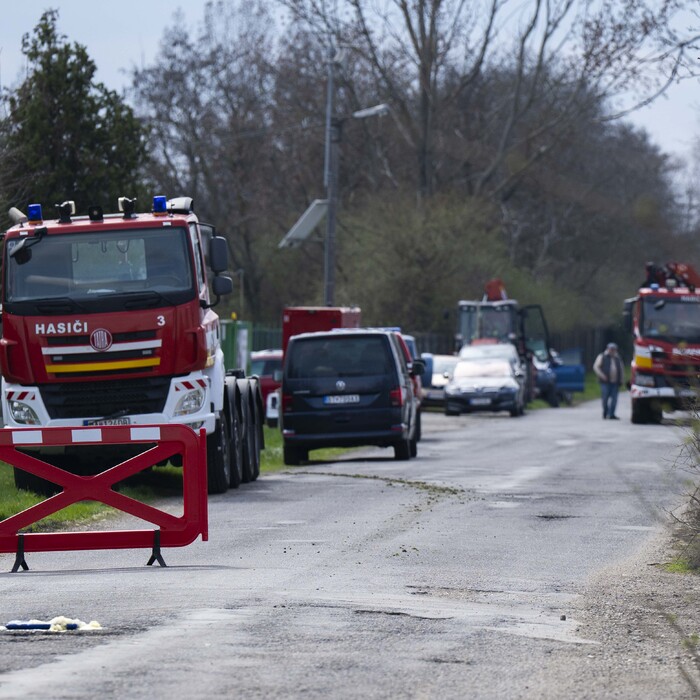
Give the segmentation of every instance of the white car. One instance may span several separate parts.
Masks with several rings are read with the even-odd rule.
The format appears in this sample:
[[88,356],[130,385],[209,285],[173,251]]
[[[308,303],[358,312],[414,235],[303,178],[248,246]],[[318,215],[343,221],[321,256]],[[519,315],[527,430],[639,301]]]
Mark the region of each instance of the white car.
[[445,415],[458,415],[463,412],[486,411],[508,411],[512,417],[523,415],[525,401],[523,373],[506,358],[483,358],[461,359],[455,367],[452,378],[445,387]]

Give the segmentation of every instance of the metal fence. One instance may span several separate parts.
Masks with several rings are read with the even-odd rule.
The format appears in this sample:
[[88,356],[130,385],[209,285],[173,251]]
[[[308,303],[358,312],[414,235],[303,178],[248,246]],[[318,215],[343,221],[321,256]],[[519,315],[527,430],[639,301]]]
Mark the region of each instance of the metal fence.
[[253,324],[251,350],[255,351],[267,349],[282,349],[282,330],[281,326],[273,326],[257,324]]

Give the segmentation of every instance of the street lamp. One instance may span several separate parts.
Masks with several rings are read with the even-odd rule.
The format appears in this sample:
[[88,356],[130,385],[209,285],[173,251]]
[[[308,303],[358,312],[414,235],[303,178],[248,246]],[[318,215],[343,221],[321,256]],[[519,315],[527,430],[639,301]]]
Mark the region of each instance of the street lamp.
[[334,68],[340,62],[338,54],[332,47],[329,52],[326,112],[326,123],[324,179],[327,195],[326,200],[315,200],[293,226],[279,244],[280,248],[294,247],[307,238],[320,222],[324,215],[326,216],[326,231],[324,257],[324,302],[326,306],[334,306],[335,284],[335,241],[338,194],[339,145],[341,141],[343,124],[349,118],[360,119],[387,114],[390,110],[388,105],[380,104],[356,111],[347,116],[334,116],[333,101],[335,92],[334,77]]
[[[342,139],[342,127],[348,117],[337,117],[332,115],[333,107],[332,103],[333,79],[333,60],[329,64],[329,87],[327,104],[326,165],[324,176],[324,183],[327,189],[327,200],[328,204],[324,262],[324,301],[326,306],[334,306],[335,282],[335,240],[338,199],[339,145]],[[351,118],[360,119],[387,114],[389,110],[388,104],[380,104],[372,107],[360,110],[351,114]]]

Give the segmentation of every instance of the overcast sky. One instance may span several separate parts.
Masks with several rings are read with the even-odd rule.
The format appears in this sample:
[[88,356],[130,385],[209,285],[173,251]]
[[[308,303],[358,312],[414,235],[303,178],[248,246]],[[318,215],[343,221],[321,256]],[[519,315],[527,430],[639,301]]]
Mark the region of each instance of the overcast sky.
[[[71,40],[85,45],[98,68],[98,78],[112,89],[121,90],[128,82],[127,72],[129,68],[152,62],[157,53],[164,27],[171,25],[176,9],[180,8],[189,23],[198,23],[202,16],[205,0],[53,0],[9,0],[0,23],[0,82],[4,88],[16,83],[22,72],[21,36],[32,30],[44,10],[50,7],[59,8],[59,30]],[[647,129],[655,142],[667,152],[686,158],[694,139],[700,137],[700,79],[672,87],[667,96],[631,117],[631,121]]]

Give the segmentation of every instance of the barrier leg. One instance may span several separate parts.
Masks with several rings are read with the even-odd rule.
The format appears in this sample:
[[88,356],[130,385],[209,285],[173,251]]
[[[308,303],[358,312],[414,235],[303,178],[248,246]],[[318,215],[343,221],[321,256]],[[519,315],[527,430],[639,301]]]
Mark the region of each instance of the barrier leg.
[[168,567],[164,560],[161,553],[160,542],[160,529],[154,530],[154,542],[151,556],[147,562],[147,566],[151,566],[157,561],[161,567]]
[[24,535],[19,532],[18,537],[16,555],[15,561],[10,573],[14,573],[18,571],[20,567],[25,571],[29,569],[25,559],[24,548]]

